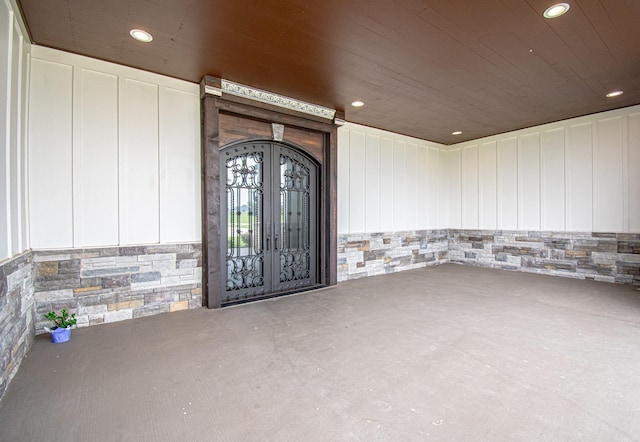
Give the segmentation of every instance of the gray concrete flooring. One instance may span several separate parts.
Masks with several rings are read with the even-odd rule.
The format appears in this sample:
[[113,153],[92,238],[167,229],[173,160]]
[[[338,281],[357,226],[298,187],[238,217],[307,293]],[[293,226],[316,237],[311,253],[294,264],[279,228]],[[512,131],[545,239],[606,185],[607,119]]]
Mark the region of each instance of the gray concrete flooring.
[[347,282],[333,288],[215,311],[199,309],[75,330],[71,342],[54,346],[46,336],[38,337],[0,405],[0,440],[5,441],[264,441],[417,440],[457,441],[548,440],[628,441],[640,439],[640,294],[632,287],[453,265],[449,265]]

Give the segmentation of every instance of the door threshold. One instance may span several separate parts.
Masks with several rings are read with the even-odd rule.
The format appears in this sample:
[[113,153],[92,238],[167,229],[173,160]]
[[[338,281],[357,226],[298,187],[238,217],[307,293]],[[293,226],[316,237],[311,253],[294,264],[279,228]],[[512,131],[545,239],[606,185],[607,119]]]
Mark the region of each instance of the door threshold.
[[246,299],[236,300],[225,303],[222,303],[221,307],[223,308],[261,301],[298,294],[305,292],[328,288],[329,286],[322,284],[317,284],[315,285],[309,286],[302,288],[291,290],[279,292],[272,293],[262,296]]

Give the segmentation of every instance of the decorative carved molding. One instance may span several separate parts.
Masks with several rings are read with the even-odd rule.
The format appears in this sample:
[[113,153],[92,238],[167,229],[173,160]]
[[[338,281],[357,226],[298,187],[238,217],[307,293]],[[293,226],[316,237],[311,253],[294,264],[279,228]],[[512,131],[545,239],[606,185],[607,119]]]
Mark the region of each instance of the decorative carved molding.
[[283,141],[284,136],[284,132],[285,126],[281,124],[273,123],[272,124],[273,141]]
[[281,107],[331,120],[333,120],[336,111],[332,109],[284,96],[254,88],[225,80],[221,80],[221,90],[225,93],[242,97]]

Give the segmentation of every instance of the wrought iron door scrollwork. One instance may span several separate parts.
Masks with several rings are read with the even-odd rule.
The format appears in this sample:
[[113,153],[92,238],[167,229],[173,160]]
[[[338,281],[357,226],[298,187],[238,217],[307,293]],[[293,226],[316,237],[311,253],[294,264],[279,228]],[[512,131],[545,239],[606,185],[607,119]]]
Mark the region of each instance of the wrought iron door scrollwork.
[[310,193],[310,168],[293,157],[280,154],[280,206],[281,238],[280,259],[280,283],[304,280],[310,277],[310,246],[309,215]]
[[227,220],[227,270],[226,291],[233,291],[264,286],[264,255],[261,237],[262,209],[264,192],[263,171],[264,156],[262,152],[252,152],[235,156],[226,160],[226,182],[227,206],[228,215]]
[[249,288],[260,287],[264,285],[264,278],[262,274],[263,260],[263,256],[248,256],[246,257],[236,257],[227,260],[227,273],[226,290],[230,291]]
[[318,165],[309,157],[289,146],[272,142],[255,141],[230,146],[221,150],[220,183],[224,191],[220,201],[226,247],[220,251],[223,263],[226,259],[226,272],[221,283],[223,289],[221,297],[222,305],[262,298],[314,285],[318,282],[317,247],[317,209]]
[[280,280],[282,282],[301,280],[306,279],[310,277],[309,260],[309,251],[303,251],[301,252],[288,252],[280,254],[281,263]]
[[263,152],[253,152],[233,157],[226,160],[226,167],[229,173],[227,173],[227,187],[240,187],[250,189],[263,189],[261,169],[263,161]]

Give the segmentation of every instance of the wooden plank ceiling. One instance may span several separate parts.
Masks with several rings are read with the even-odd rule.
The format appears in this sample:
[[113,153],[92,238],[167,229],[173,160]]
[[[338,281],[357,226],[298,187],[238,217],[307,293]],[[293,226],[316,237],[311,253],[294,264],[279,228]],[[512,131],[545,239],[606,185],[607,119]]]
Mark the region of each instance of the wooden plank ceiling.
[[[552,0],[155,0],[21,0],[21,6],[32,40],[37,44],[52,47],[195,82],[207,74],[344,111],[347,120],[445,144],[449,144],[544,123],[640,103],[640,0],[569,0],[571,7],[566,15],[548,21],[541,16]],[[141,28],[153,34],[153,42],[144,44],[129,37],[130,28]],[[622,96],[607,99],[604,94],[617,89],[625,90]],[[349,104],[358,98],[367,104],[358,110]],[[463,135],[450,134],[459,129]]]

